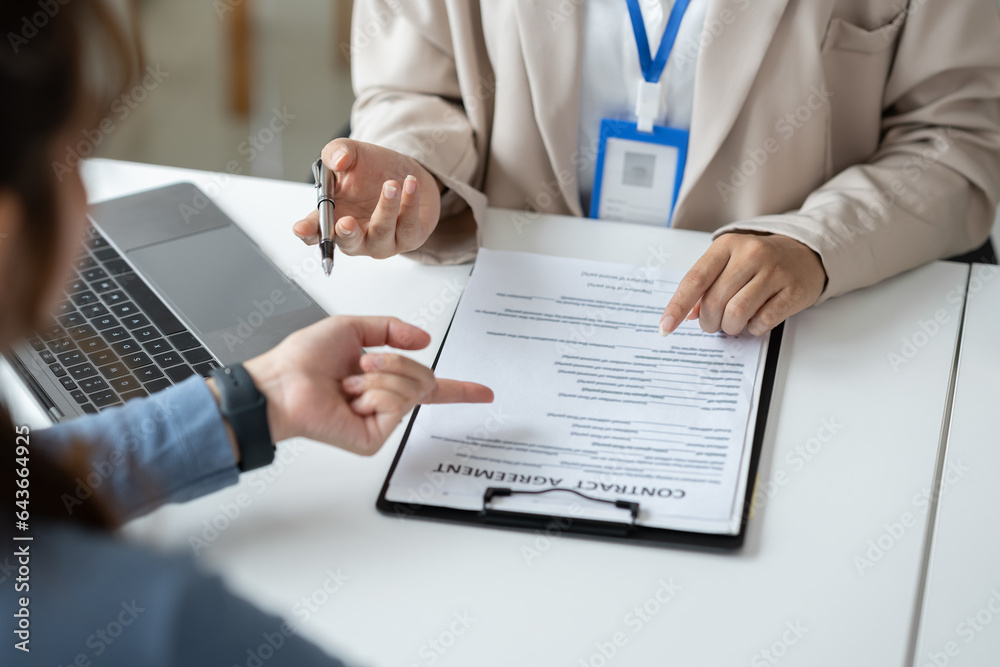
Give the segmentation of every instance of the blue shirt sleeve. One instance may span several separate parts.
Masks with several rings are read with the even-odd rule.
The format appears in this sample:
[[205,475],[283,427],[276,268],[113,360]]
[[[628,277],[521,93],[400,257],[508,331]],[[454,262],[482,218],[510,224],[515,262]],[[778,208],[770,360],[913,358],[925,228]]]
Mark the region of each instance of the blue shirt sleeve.
[[202,378],[196,376],[146,398],[132,400],[123,406],[54,426],[37,433],[33,439],[58,461],[87,460],[86,469],[78,474],[73,495],[64,494],[63,502],[69,514],[96,493],[121,522],[129,520],[171,502],[182,502],[213,492],[238,481],[239,473],[223,420],[213,396]]

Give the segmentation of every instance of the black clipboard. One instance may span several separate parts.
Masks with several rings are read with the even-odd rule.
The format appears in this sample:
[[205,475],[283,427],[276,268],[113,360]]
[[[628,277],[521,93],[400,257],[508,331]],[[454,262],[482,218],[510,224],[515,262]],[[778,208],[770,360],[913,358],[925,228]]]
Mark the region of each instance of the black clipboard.
[[[762,377],[744,501],[739,531],[736,535],[705,533],[649,527],[636,524],[639,503],[594,498],[570,489],[547,489],[533,492],[511,491],[503,487],[488,487],[484,495],[483,509],[476,511],[405,502],[389,501],[386,497],[390,483],[421,407],[414,409],[376,502],[376,508],[383,514],[399,518],[416,518],[526,531],[554,530],[561,534],[634,543],[685,547],[721,551],[731,551],[741,548],[744,542],[751,504],[757,481],[757,472],[776,373],[784,327],[783,322],[771,331]],[[494,498],[513,494],[567,492],[594,502],[614,505],[624,513],[622,522],[500,510],[491,507]],[[447,343],[454,319],[454,313],[432,366],[435,370]],[[625,520],[627,512],[632,521]]]

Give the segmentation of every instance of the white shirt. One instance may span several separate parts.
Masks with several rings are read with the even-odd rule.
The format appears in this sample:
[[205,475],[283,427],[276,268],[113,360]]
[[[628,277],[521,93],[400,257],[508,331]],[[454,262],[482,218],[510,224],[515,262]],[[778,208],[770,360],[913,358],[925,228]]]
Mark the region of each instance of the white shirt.
[[[581,6],[586,12],[583,43],[579,140],[580,155],[593,158],[579,160],[577,170],[584,213],[589,212],[591,193],[593,186],[601,119],[610,118],[634,121],[636,100],[642,75],[634,33],[626,0],[590,0]],[[709,0],[692,0],[682,21],[676,42],[661,77],[661,106],[655,124],[690,130],[696,68]],[[661,41],[674,0],[639,0],[651,50],[654,57]]]

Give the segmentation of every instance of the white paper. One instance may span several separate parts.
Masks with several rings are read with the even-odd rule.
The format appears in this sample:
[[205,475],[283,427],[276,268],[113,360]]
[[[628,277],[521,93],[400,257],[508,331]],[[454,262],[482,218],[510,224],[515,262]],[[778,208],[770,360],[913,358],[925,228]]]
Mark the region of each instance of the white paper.
[[[471,380],[491,386],[497,399],[490,405],[421,406],[388,488],[386,498],[397,503],[481,510],[485,488],[492,486],[523,490],[569,488],[596,498],[639,502],[639,525],[735,535],[740,527],[760,381],[768,338],[703,333],[697,322],[684,323],[666,339],[657,334],[658,320],[683,273],[482,248],[446,340],[436,370],[438,377]],[[494,508],[619,521],[629,521],[627,511],[561,492],[497,499]]]

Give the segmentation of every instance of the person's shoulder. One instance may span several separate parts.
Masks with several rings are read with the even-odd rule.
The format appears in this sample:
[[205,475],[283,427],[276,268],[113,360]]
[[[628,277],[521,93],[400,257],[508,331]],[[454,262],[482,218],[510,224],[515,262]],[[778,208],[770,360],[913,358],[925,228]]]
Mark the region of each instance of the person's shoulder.
[[45,526],[43,535],[36,541],[40,558],[54,566],[62,585],[92,579],[81,576],[88,572],[103,571],[115,575],[103,583],[111,589],[135,588],[138,584],[151,585],[159,580],[168,579],[173,580],[198,577],[199,573],[191,554],[160,552],[143,545],[117,538],[114,534],[75,525],[61,523]]
[[[8,648],[0,649],[0,664],[80,664],[166,666],[181,664],[186,666],[244,664],[250,655],[261,661],[274,657],[268,664],[342,665],[297,635],[297,631],[282,618],[264,613],[246,600],[232,593],[218,575],[202,573],[192,553],[168,554],[115,538],[110,534],[66,524],[47,526],[32,542],[31,557],[30,622],[32,637],[30,655],[11,649],[15,661],[5,659]],[[8,611],[6,598],[0,605],[0,614],[15,614],[16,606]]]
[[30,613],[30,664],[88,664],[99,658],[104,665],[168,665],[170,651],[164,642],[189,596],[203,578],[190,556],[161,554],[145,547],[117,539],[111,534],[61,523],[44,525],[27,545],[29,576],[25,590],[15,591],[13,614],[26,599]]

